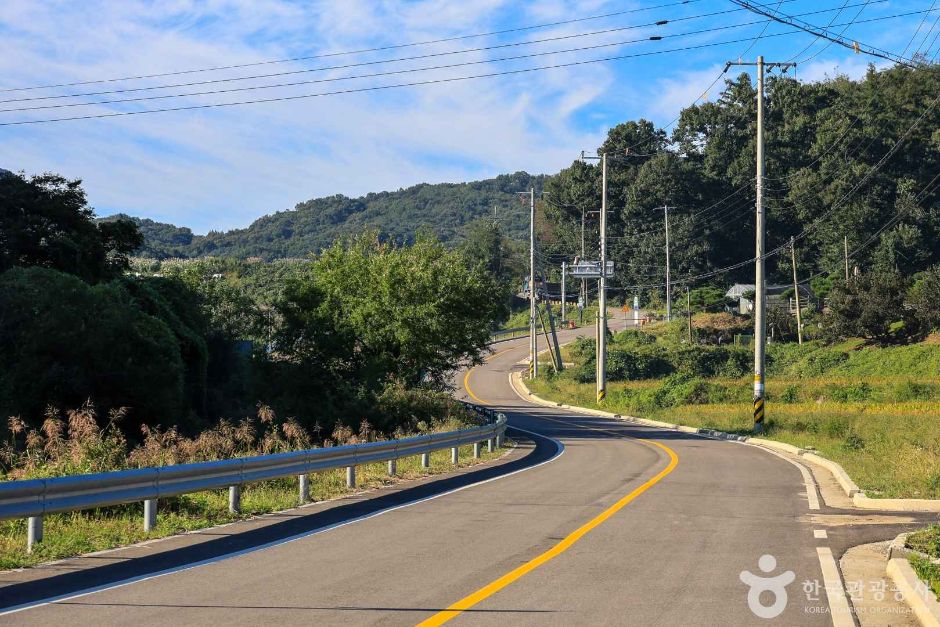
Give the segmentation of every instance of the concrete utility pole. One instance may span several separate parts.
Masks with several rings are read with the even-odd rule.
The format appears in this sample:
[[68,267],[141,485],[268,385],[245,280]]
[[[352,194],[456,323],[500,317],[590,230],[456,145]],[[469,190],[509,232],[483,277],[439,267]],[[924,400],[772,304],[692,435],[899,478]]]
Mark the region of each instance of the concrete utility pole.
[[754,432],[759,434],[763,431],[765,416],[765,373],[766,319],[765,248],[766,215],[763,203],[764,183],[764,76],[765,68],[781,67],[784,72],[796,63],[765,62],[763,56],[759,56],[756,63],[730,62],[726,64],[726,70],[733,65],[757,65],[757,127],[756,150],[756,248],[754,329],[755,346],[754,369]]
[[688,329],[688,338],[690,346],[693,342],[693,327],[691,307],[690,292],[690,287],[688,286],[686,287],[687,299],[687,307]]
[[849,283],[849,268],[847,236],[844,236],[844,259],[845,277],[846,287]]
[[[581,253],[580,260],[585,261],[585,223],[586,211],[582,206],[581,227]],[[581,280],[581,291],[580,293],[583,300],[584,306],[587,306],[587,296],[586,281],[583,277]]]
[[530,377],[535,379],[538,375],[538,337],[537,320],[536,297],[535,274],[535,217],[534,188],[530,188],[530,273],[529,280],[530,302]]
[[666,285],[666,320],[671,322],[672,304],[671,289],[670,264],[669,226],[668,213],[669,209],[676,207],[663,206],[665,226],[665,251],[666,263],[665,267]]
[[566,262],[562,262],[561,269],[561,320],[563,324],[566,320],[566,270],[567,266]]
[[607,155],[603,153],[601,157],[602,165],[602,204],[600,214],[600,267],[599,290],[599,322],[597,352],[597,402],[603,401],[606,395],[606,337],[607,331],[606,276],[606,226],[607,204]]
[[798,344],[802,346],[803,340],[802,332],[801,311],[800,298],[798,284],[795,250],[795,238],[791,236],[791,259],[793,274],[793,279],[795,298],[798,333]]

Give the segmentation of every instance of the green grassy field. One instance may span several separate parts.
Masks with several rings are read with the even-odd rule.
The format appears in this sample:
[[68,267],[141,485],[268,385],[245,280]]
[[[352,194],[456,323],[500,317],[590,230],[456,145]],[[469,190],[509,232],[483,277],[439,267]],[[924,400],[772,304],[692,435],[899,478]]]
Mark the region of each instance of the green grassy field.
[[[228,494],[226,490],[194,493],[160,501],[156,528],[148,534],[143,531],[142,503],[132,504],[96,510],[51,515],[44,518],[44,541],[36,546],[31,554],[26,552],[26,519],[0,521],[0,569],[27,567],[48,561],[131,544],[149,539],[159,538],[295,507],[298,501],[298,481],[292,478],[247,485],[242,489],[242,512],[234,515],[228,511]],[[453,470],[449,449],[431,453],[431,469],[421,469],[419,456],[398,460],[396,478],[388,477],[385,463],[364,465],[357,468],[359,490],[375,488],[398,481]],[[320,501],[347,494],[344,470],[336,470],[310,475],[310,493],[312,501]],[[479,460],[472,459],[472,445],[460,448],[458,467],[462,467],[497,458],[506,451],[486,452],[485,446]]]
[[[814,343],[801,346],[779,344],[770,348],[767,384],[767,425],[763,436],[805,448],[813,448],[841,465],[870,497],[940,498],[940,345],[928,343],[885,348],[863,347],[859,341],[828,347]],[[747,434],[752,430],[751,386],[748,376],[706,376],[701,374],[739,369],[748,365],[738,349],[686,348],[661,338],[669,336],[659,328],[654,340],[629,333],[613,338],[610,361],[666,360],[656,365],[664,373],[656,378],[609,381],[607,398],[600,407],[596,404],[593,379],[593,342],[574,344],[566,349],[566,359],[579,364],[557,376],[544,368],[544,375],[529,384],[534,393],[550,400],[697,427]]]

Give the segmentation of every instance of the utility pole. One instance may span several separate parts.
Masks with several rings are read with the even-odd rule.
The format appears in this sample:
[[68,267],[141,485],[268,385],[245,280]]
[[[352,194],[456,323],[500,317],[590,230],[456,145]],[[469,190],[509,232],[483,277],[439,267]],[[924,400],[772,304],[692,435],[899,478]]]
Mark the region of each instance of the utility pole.
[[690,294],[690,287],[686,285],[687,301],[687,307],[688,329],[688,338],[690,346],[693,342],[693,327],[691,307]]
[[845,277],[845,281],[847,287],[849,284],[849,270],[848,251],[847,236],[844,236],[844,259]]
[[[584,262],[586,253],[585,238],[585,227],[586,211],[582,205],[581,228],[581,253],[580,260]],[[585,307],[587,306],[587,292],[586,281],[583,277],[581,280],[581,295],[582,301]],[[583,325],[583,320],[578,323]],[[582,160],[583,158],[583,152],[582,154]]]
[[798,336],[798,344],[802,345],[803,341],[802,330],[800,297],[799,293],[796,262],[795,251],[795,238],[791,236],[791,259],[793,274],[793,279],[795,298]]
[[733,65],[757,65],[757,127],[756,150],[756,247],[754,329],[755,345],[754,370],[754,433],[761,433],[764,427],[765,413],[765,370],[766,324],[765,243],[766,217],[763,201],[764,185],[764,74],[766,68],[781,67],[783,72],[797,64],[788,62],[765,62],[763,56],[759,56],[756,63],[730,62],[726,63],[726,70]]
[[666,284],[666,320],[671,322],[672,304],[671,289],[670,266],[669,222],[668,217],[668,210],[676,207],[662,206],[664,212],[665,230],[665,250],[666,264],[665,268]]
[[566,270],[567,266],[566,262],[562,262],[561,269],[561,320],[563,324],[566,320]]
[[606,226],[607,204],[607,157],[606,153],[601,156],[602,166],[602,204],[600,214],[600,267],[599,290],[599,322],[597,352],[597,402],[603,401],[606,395],[606,336],[607,332],[606,287]]
[[530,375],[534,380],[538,375],[538,341],[535,276],[535,217],[534,188],[530,188],[530,272],[529,281],[530,303]]

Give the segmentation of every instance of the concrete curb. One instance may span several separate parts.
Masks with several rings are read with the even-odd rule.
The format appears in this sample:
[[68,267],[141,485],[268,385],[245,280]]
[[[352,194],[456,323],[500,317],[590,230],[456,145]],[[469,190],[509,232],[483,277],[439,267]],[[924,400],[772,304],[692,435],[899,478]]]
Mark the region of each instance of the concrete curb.
[[582,413],[629,421],[641,425],[669,429],[719,439],[742,442],[771,450],[798,456],[829,471],[855,506],[860,509],[905,511],[912,512],[940,512],[940,500],[928,499],[874,499],[867,497],[864,493],[839,464],[806,449],[802,449],[793,445],[766,439],[739,435],[710,429],[703,429],[629,416],[587,408],[567,405],[543,399],[532,393],[525,384],[519,372],[515,372],[510,375],[511,385],[519,395],[543,406],[563,408]]
[[[940,627],[940,603],[924,582],[920,580],[908,561],[907,557],[895,557],[894,546],[907,534],[902,534],[892,543],[886,566],[886,574],[894,583],[897,589],[903,596],[904,601],[911,609],[923,627]],[[903,539],[900,544],[903,548]]]

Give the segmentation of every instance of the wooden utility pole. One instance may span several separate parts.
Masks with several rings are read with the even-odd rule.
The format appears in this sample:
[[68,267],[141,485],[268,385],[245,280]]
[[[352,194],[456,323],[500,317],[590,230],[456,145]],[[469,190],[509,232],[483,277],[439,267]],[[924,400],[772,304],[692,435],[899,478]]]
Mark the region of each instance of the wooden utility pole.
[[798,336],[798,342],[801,346],[803,342],[801,315],[801,308],[795,253],[795,238],[791,236],[791,259],[793,274],[793,279],[795,299]]
[[688,286],[686,287],[687,297],[687,307],[688,329],[688,338],[690,346],[693,342],[693,327],[691,307],[690,294],[690,287]]

